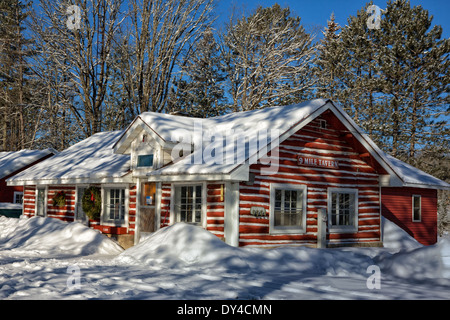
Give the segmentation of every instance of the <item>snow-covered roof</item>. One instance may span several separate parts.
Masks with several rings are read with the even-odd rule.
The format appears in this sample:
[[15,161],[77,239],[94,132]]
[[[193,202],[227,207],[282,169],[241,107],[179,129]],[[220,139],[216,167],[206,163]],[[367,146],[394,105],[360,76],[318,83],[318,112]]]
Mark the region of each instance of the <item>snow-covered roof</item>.
[[51,154],[55,154],[58,152],[52,149],[40,150],[32,150],[24,149],[24,150],[9,152],[0,152],[0,179],[1,179],[41,159]]
[[122,131],[115,131],[98,133],[72,146],[56,155],[25,170],[7,180],[9,184],[37,183],[42,184],[48,184],[78,182],[82,183],[97,182],[101,182],[107,179],[121,178],[129,172],[130,168],[130,159],[129,155],[122,155],[113,153],[112,146],[122,134]]
[[439,189],[446,189],[450,190],[450,184],[447,183],[408,164],[385,153],[384,155],[393,166],[394,166],[396,171],[399,175],[405,186],[412,187],[425,187],[427,186]]
[[240,130],[244,131],[267,130],[275,129],[283,132],[292,127],[302,120],[308,117],[318,109],[326,104],[327,100],[321,99],[317,99],[298,104],[260,109],[249,111],[231,113],[221,116],[206,118],[196,118],[176,115],[164,114],[153,112],[145,112],[138,116],[163,139],[166,141],[179,142],[180,133],[190,132],[192,134],[191,139],[194,140],[195,127],[201,125],[203,131],[211,130],[211,131],[224,133],[228,130]]
[[[232,113],[226,115],[204,119],[166,115],[161,115],[149,112],[142,114],[141,119],[147,123],[163,140],[174,142],[195,142],[198,147],[199,138],[203,138],[202,148],[196,148],[193,153],[161,169],[150,172],[148,176],[173,175],[206,175],[229,174],[244,163],[237,159],[248,160],[259,151],[258,150],[279,139],[284,134],[307,118],[313,119],[312,115],[319,109],[327,104],[327,100],[319,99],[298,104]],[[241,150],[236,144],[223,141],[230,137],[235,141],[241,138],[248,139]],[[215,134],[220,139],[215,144],[212,138]],[[215,157],[217,152],[221,152],[225,157]],[[267,134],[262,139],[258,132]],[[227,159],[225,155],[232,155],[233,159]],[[208,159],[204,157],[208,155],[214,155]],[[251,146],[250,139],[255,144]]]
[[[212,134],[220,132],[224,134],[233,130],[235,134],[240,132],[257,135],[258,130],[267,132],[267,145],[274,139],[279,139],[279,142],[311,121],[324,111],[329,109],[333,111],[355,136],[393,177],[400,179],[403,186],[436,188],[441,189],[450,189],[450,185],[381,151],[378,147],[339,106],[329,100],[318,99],[294,105],[274,107],[250,111],[233,113],[222,116],[204,119],[161,114],[151,112],[143,113],[140,117],[160,138],[166,141],[178,142],[195,141],[201,133],[204,141],[205,133],[209,130]],[[180,176],[230,174],[244,163],[237,161],[224,161],[216,163],[198,160],[205,156],[205,144],[191,154],[162,168],[148,173],[149,179],[156,180],[163,176]],[[221,150],[222,154],[236,154],[236,146],[225,144]],[[243,152],[248,165],[248,160],[255,151],[246,143]],[[215,152],[223,145],[213,144],[209,141],[208,152],[216,147]],[[264,148],[264,145],[258,145],[258,149]]]

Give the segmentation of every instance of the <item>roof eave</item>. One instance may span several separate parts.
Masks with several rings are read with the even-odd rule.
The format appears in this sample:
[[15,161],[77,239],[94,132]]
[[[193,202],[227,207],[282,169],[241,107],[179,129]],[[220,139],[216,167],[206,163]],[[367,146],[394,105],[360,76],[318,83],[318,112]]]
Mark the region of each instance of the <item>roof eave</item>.
[[90,177],[68,178],[51,178],[47,179],[21,180],[8,180],[7,183],[8,186],[20,186],[43,185],[67,185],[90,184],[118,183],[133,183],[132,175],[128,174],[116,177]]

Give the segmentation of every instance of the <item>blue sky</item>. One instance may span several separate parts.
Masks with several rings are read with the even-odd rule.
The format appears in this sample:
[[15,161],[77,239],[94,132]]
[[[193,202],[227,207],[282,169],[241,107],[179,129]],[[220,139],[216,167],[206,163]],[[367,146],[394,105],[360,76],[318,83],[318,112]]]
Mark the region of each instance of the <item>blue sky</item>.
[[[233,7],[250,12],[259,6],[268,7],[276,3],[284,7],[288,6],[291,10],[292,14],[301,17],[302,23],[308,31],[308,26],[320,26],[325,27],[332,12],[334,12],[337,22],[342,26],[347,25],[347,18],[351,15],[356,15],[357,11],[363,8],[369,0],[310,0],[281,0],[277,1],[269,0],[233,0],[229,1],[223,0],[218,0],[219,2],[216,12],[218,16],[218,27],[222,25],[222,21],[227,21]],[[430,14],[434,16],[433,25],[441,25],[443,28],[443,37],[449,38],[450,32],[450,1],[446,0],[428,0],[424,1],[414,0],[410,0],[411,6],[421,5],[424,9],[428,10]],[[373,3],[382,9],[386,8],[387,0],[373,0]]]

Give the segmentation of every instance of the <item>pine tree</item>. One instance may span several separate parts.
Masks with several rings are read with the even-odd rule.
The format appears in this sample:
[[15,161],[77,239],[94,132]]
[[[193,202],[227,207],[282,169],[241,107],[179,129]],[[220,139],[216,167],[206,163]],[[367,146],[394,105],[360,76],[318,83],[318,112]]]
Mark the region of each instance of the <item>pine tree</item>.
[[318,79],[317,88],[317,97],[330,98],[334,101],[340,101],[341,99],[340,94],[343,89],[342,83],[340,80],[340,76],[338,73],[342,68],[339,67],[343,54],[338,50],[342,50],[342,46],[340,46],[338,33],[341,28],[337,22],[336,24],[334,13],[332,13],[325,29],[323,32],[323,37],[317,49],[318,54],[315,64],[315,75]]
[[211,29],[207,29],[194,47],[191,55],[186,55],[184,62],[181,68],[182,71],[179,76],[174,82],[176,86],[168,103],[168,112],[183,112],[195,117],[209,117],[223,114],[225,110],[224,101],[225,99],[223,85],[225,77],[222,71],[221,60],[219,49]]
[[[449,175],[442,171],[449,166],[442,163],[449,160],[449,129],[445,116],[449,114],[449,39],[441,39],[442,30],[440,26],[431,27],[432,18],[421,6],[411,7],[409,1],[404,0],[388,1],[386,9],[381,17],[380,29],[369,28],[367,8],[370,3],[348,19],[348,25],[343,28],[338,37],[334,37],[331,31],[333,26],[331,22],[320,47],[318,60],[319,80],[324,89],[319,88],[317,92],[327,92],[327,86],[333,91],[330,95],[344,106],[346,110],[383,150],[431,173],[438,173],[441,178]],[[336,81],[329,80],[332,73]],[[436,161],[441,161],[441,165],[437,165]]]
[[[402,0],[388,2],[381,24],[381,29],[378,35],[380,73],[384,76],[382,83],[382,92],[389,100],[389,104],[392,108],[392,131],[393,143],[391,153],[406,160],[417,166],[418,150],[422,151],[422,157],[426,154],[432,159],[446,150],[448,154],[450,128],[442,116],[448,113],[449,64],[450,39],[441,39],[442,33],[442,26],[431,27],[433,17],[420,6],[411,7],[409,1]],[[401,112],[403,118],[398,118]]]

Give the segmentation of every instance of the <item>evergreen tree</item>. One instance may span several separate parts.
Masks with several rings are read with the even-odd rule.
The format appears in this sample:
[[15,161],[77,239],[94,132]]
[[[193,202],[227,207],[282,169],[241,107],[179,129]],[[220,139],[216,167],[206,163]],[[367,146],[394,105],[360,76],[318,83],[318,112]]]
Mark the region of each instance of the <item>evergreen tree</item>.
[[377,88],[379,79],[378,66],[376,62],[378,54],[375,44],[375,38],[379,32],[379,30],[369,28],[367,24],[368,17],[367,8],[372,3],[368,3],[365,8],[362,8],[355,16],[348,18],[348,25],[343,28],[339,36],[339,44],[336,50],[337,56],[333,62],[336,66],[336,73],[340,80],[339,84],[342,89],[338,96],[338,100],[352,117],[358,125],[368,132],[376,143],[382,146],[387,146],[389,142],[385,141],[384,126],[384,98],[377,94]]
[[380,29],[369,28],[367,8],[370,4],[348,19],[348,25],[343,28],[338,37],[333,36],[331,21],[319,51],[318,68],[320,72],[318,76],[323,87],[318,90],[326,92],[328,86],[333,92],[337,87],[340,94],[332,93],[331,97],[341,103],[353,118],[372,138],[383,149],[395,156],[433,174],[440,168],[439,177],[449,176],[444,172],[449,166],[443,163],[449,161],[449,127],[445,117],[449,115],[449,39],[441,39],[442,30],[440,26],[431,27],[432,17],[421,6],[411,7],[409,1],[404,0],[388,1],[387,8],[383,12]]
[[448,141],[450,130],[442,115],[448,114],[449,100],[448,94],[449,84],[449,61],[450,39],[441,39],[442,33],[442,26],[431,27],[433,17],[420,6],[411,7],[409,1],[401,0],[388,2],[381,24],[381,29],[378,35],[379,61],[380,72],[383,76],[382,87],[382,93],[386,96],[391,107],[392,120],[391,124],[393,141],[391,151],[393,155],[409,160],[412,164],[416,164],[418,157],[417,151],[422,149],[422,157],[426,154],[432,158],[437,156],[449,148]]
[[214,35],[211,29],[207,29],[203,34],[200,40],[195,44],[191,55],[186,55],[179,78],[174,81],[175,87],[168,104],[168,112],[182,112],[195,117],[209,117],[223,114],[225,110],[224,101],[225,99],[223,86],[225,77],[222,71],[221,60],[218,45],[214,39]]
[[333,12],[323,33],[323,38],[317,48],[317,58],[315,62],[315,75],[318,79],[317,86],[317,97],[330,98],[334,101],[341,101],[341,93],[344,88],[340,79],[342,75],[337,73],[342,69],[339,65],[343,56],[342,51],[342,45],[340,45],[338,32],[341,28],[337,22],[335,22],[335,17]]

